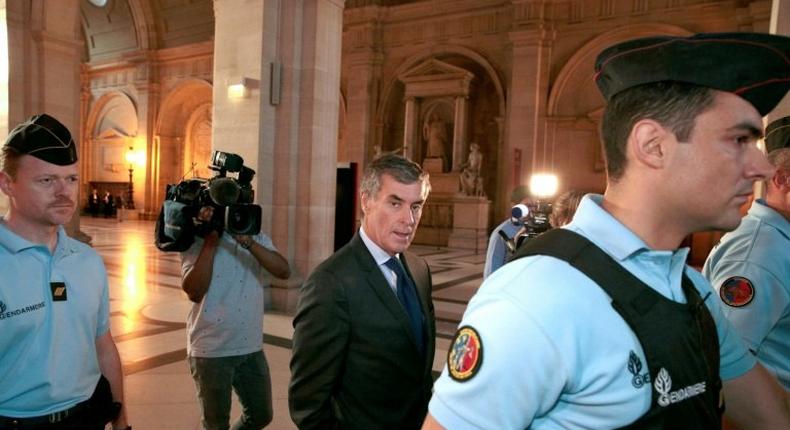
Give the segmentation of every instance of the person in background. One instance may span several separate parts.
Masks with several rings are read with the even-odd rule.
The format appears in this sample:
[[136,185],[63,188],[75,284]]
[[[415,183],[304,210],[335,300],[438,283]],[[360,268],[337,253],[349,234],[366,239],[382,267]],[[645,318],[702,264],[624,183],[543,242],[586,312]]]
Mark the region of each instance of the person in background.
[[[505,241],[500,232],[504,233],[509,238],[514,238],[520,230],[522,226],[512,222],[510,216],[492,231],[489,240],[483,274],[484,279],[502,266],[507,262],[510,255]],[[513,189],[511,193],[510,200],[513,205],[520,204],[528,204],[529,202],[527,187],[522,185]]]
[[552,205],[552,211],[549,217],[549,222],[553,228],[559,228],[571,222],[576,210],[582,199],[587,192],[576,190],[569,190],[558,196]]
[[97,189],[93,188],[91,194],[88,199],[88,205],[90,214],[94,217],[98,216],[99,211],[101,203],[101,199],[98,193]]
[[766,146],[769,150],[768,159],[776,168],[776,173],[765,181],[765,197],[754,201],[737,229],[724,235],[708,257],[703,268],[704,275],[718,291],[718,296],[723,304],[724,315],[730,320],[750,350],[765,367],[776,376],[786,391],[790,392],[790,116],[771,123],[766,130]]
[[[188,360],[202,411],[202,423],[205,430],[228,429],[231,409],[231,392],[235,391],[242,406],[242,414],[232,427],[236,430],[261,429],[271,422],[273,416],[270,371],[263,351],[264,269],[276,277],[285,278],[290,277],[290,268],[286,259],[277,251],[269,237],[261,232],[255,235],[231,235],[211,227],[204,237],[197,237],[191,247],[182,253],[182,288],[193,303],[187,322],[188,341],[187,346]],[[197,223],[210,223],[214,215],[213,206],[205,206],[198,211]]]
[[17,126],[8,136],[0,154],[0,190],[9,197],[10,209],[0,221],[0,379],[0,429],[99,430],[111,421],[113,430],[132,428],[126,422],[121,361],[110,331],[108,280],[103,261],[92,248],[68,236],[62,226],[72,219],[76,208],[79,184],[76,145],[66,127],[48,114],[40,114]]

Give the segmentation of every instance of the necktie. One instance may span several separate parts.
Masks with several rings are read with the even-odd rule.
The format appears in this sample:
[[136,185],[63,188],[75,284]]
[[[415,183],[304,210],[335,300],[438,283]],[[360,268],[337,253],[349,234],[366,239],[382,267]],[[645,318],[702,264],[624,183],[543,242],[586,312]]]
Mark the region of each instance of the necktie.
[[424,352],[423,316],[416,292],[416,288],[411,280],[406,273],[404,268],[398,258],[392,257],[385,264],[387,267],[394,271],[397,276],[397,296],[407,313],[412,330],[414,333],[418,348],[421,354]]

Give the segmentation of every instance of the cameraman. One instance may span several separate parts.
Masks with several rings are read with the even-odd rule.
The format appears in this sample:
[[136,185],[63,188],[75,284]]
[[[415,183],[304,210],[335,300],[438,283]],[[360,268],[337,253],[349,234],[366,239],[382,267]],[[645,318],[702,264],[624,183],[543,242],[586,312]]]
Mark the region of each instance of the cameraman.
[[[192,375],[195,381],[202,410],[204,428],[208,430],[228,428],[231,405],[231,390],[235,391],[242,405],[242,415],[234,425],[233,429],[260,429],[270,423],[272,416],[271,384],[268,366],[262,349],[264,300],[262,268],[279,278],[290,277],[289,263],[278,253],[269,237],[261,232],[254,236],[228,235],[212,230],[202,238],[196,236],[195,243],[182,254],[182,288],[194,304],[188,316],[188,359]],[[210,206],[200,208],[196,223],[209,223],[213,216],[214,208]]]
[[[510,217],[509,217],[494,229],[490,235],[483,275],[484,279],[503,265],[508,261],[509,253],[507,246],[500,234],[500,231],[504,232],[509,238],[514,238],[521,229],[521,225],[512,222]],[[520,204],[529,204],[528,191],[524,185],[514,188],[511,194],[511,202],[513,205]]]

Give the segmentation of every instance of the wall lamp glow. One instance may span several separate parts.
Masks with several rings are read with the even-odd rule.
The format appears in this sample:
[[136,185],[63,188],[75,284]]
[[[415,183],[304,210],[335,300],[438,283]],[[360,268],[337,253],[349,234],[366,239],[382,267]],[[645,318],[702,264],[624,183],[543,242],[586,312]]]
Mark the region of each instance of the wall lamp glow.
[[250,96],[250,91],[259,87],[259,80],[245,77],[240,77],[229,80],[228,85],[228,98],[232,99],[247,98]]

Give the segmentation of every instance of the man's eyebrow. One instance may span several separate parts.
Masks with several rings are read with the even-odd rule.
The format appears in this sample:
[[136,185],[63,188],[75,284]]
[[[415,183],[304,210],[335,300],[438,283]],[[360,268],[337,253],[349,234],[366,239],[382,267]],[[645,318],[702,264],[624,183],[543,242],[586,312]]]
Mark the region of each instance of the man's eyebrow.
[[726,130],[731,131],[742,130],[749,133],[751,137],[758,139],[763,138],[763,132],[762,127],[755,126],[753,123],[747,122],[742,122],[731,127]]

